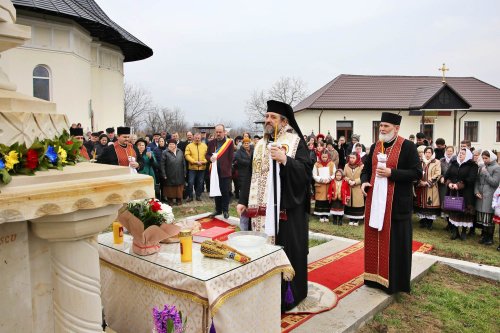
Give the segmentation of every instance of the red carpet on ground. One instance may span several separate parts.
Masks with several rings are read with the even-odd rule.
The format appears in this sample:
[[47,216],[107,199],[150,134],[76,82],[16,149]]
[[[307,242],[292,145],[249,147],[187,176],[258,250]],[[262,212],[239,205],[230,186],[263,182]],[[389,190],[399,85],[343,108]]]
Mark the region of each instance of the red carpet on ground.
[[[309,281],[315,282],[327,287],[334,291],[340,300],[347,295],[363,285],[364,259],[364,242],[359,242],[345,249],[314,262],[308,265],[308,277]],[[314,316],[316,314],[284,314],[281,321],[282,333],[286,333],[302,324]],[[413,241],[412,248],[412,252],[428,252],[432,249],[432,245]]]

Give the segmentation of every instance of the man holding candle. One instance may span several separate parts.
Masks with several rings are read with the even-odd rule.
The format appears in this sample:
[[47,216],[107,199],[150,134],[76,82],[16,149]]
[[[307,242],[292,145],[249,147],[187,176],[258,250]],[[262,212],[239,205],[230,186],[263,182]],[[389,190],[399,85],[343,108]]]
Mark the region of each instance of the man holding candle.
[[413,182],[419,180],[422,174],[422,170],[415,144],[398,135],[402,116],[383,111],[379,128],[379,142],[372,145],[361,175],[362,187],[363,194],[367,196],[365,207],[365,268],[364,279],[367,286],[380,288],[390,294],[401,292],[410,292],[410,288],[412,241],[412,222]]
[[[267,111],[265,119],[264,137],[256,143],[246,177],[242,179],[239,203],[237,207],[238,214],[244,214],[251,218],[250,229],[254,231],[265,232],[275,244],[283,246],[286,253],[295,271],[295,276],[291,282],[282,284],[282,310],[285,311],[294,307],[307,296],[308,219],[310,199],[307,189],[311,181],[312,165],[306,143],[294,117],[293,110],[289,104],[271,100],[267,102]],[[273,167],[277,171],[273,177]]]

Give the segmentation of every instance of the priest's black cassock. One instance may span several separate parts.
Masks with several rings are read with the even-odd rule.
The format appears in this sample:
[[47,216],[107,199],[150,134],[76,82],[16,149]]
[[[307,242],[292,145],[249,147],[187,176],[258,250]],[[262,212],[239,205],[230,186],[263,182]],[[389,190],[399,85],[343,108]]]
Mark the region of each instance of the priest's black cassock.
[[[410,283],[412,256],[412,220],[413,198],[413,182],[418,180],[422,174],[422,170],[415,144],[408,140],[399,137],[401,144],[396,168],[391,168],[391,175],[387,180],[394,183],[394,192],[392,198],[392,212],[390,222],[389,245],[388,243],[389,254],[386,258],[366,257],[365,251],[365,262],[377,260],[381,262],[388,262],[389,274],[385,278],[371,274],[372,278],[367,279],[366,268],[365,264],[365,285],[380,288],[390,294],[402,291],[410,292]],[[361,183],[370,182],[372,175],[375,171],[372,162],[374,158],[373,154],[380,152],[381,143],[372,144],[361,174]],[[378,229],[370,228],[368,218],[365,222],[365,248],[368,241],[368,227],[376,233]],[[392,146],[397,142],[397,138],[388,143],[384,143],[384,151],[391,151]],[[370,209],[367,204],[365,212]],[[384,286],[384,279],[388,286]],[[372,191],[373,187],[366,189]],[[383,227],[386,228],[386,222]]]
[[[295,276],[290,284],[294,299],[293,304],[286,305],[284,299],[288,282],[282,281],[282,310],[288,310],[294,307],[307,296],[307,266],[308,244],[308,218],[310,202],[309,189],[310,180],[312,175],[312,167],[307,147],[304,140],[300,140],[294,159],[287,155],[287,160],[286,165],[280,165],[281,196],[280,209],[286,211],[287,221],[279,220],[279,231],[276,240],[276,244],[282,246],[295,271]],[[248,206],[250,186],[250,178],[252,174],[252,164],[251,162],[247,173],[248,177],[244,179],[241,185],[239,203]]]

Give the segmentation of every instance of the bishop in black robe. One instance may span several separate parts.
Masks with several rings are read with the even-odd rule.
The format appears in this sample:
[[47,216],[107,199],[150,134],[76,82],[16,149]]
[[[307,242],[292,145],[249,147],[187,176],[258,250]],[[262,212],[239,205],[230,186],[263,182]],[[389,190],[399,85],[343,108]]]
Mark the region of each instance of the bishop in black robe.
[[[287,220],[279,220],[279,231],[276,238],[276,244],[282,246],[295,271],[295,275],[290,284],[294,300],[293,304],[286,304],[284,299],[288,286],[288,282],[282,281],[282,311],[288,310],[294,307],[307,296],[307,266],[308,244],[308,218],[310,202],[309,189],[312,172],[312,167],[307,147],[304,140],[300,140],[294,159],[287,155],[286,165],[280,165],[281,196],[280,209],[286,212]],[[242,180],[239,203],[243,205],[248,206],[250,183],[252,172],[252,163],[250,163],[249,168],[246,173],[248,176]]]

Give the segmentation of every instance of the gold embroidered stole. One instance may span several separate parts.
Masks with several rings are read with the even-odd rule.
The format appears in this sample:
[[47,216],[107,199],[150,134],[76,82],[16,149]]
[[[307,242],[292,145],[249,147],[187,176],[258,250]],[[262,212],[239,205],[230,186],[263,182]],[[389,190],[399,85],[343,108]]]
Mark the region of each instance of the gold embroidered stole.
[[[268,194],[266,185],[270,170],[270,160],[269,151],[267,147],[269,141],[262,139],[255,145],[252,163],[252,171],[247,215],[252,218],[252,230],[264,232],[265,228],[265,218]],[[294,158],[300,141],[300,139],[297,134],[286,132],[286,128],[281,130],[278,136],[277,143],[281,144],[284,149],[287,156]],[[280,211],[280,218],[282,215]]]

